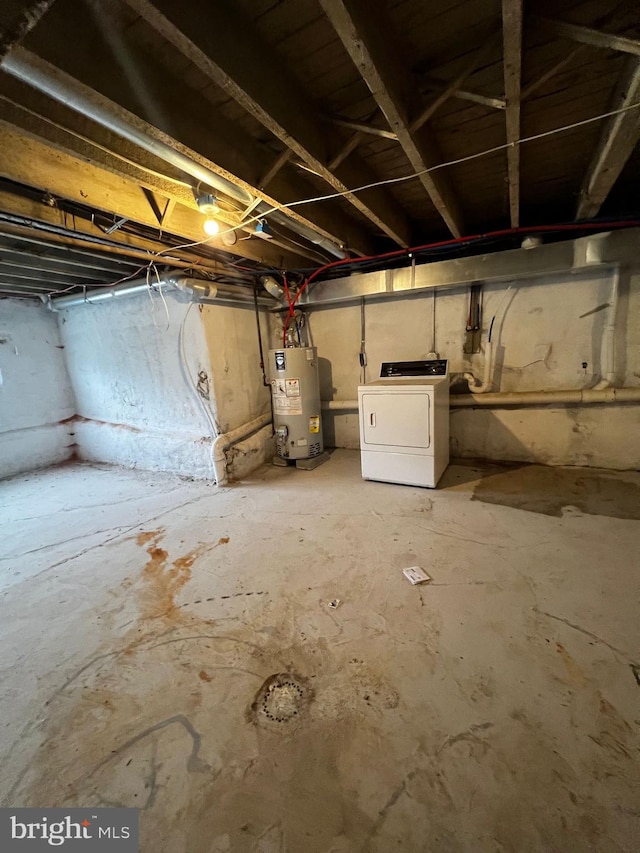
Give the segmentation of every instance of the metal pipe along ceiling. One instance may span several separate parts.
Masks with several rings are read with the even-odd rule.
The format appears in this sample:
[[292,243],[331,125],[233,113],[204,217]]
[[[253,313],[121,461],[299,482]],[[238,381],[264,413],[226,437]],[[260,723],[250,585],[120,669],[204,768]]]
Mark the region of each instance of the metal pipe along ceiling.
[[[210,187],[227,195],[247,208],[254,200],[250,193],[207,167],[203,166],[166,143],[149,135],[116,113],[108,100],[45,61],[21,47],[17,47],[0,63],[3,70],[51,98],[96,122],[107,129]],[[290,229],[341,259],[347,256],[344,250],[325,236],[281,213],[274,213],[273,217]],[[269,207],[264,201],[255,207],[255,212],[267,214]]]
[[[88,293],[66,295],[47,299],[47,305],[51,310],[57,311],[85,304],[94,304],[111,300],[115,298],[134,295],[151,290],[161,291],[163,285],[168,289],[175,289],[187,294],[195,301],[218,300],[254,304],[254,294],[234,285],[218,284],[200,279],[176,275],[176,273],[164,273],[154,280],[148,282],[145,277],[105,288],[98,288]],[[271,306],[273,300],[258,296],[258,304]]]

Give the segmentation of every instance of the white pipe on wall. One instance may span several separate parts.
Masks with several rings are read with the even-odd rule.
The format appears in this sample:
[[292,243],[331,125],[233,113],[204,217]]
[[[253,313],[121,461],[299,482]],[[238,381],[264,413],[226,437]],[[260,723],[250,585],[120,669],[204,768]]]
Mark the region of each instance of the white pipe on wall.
[[487,340],[485,347],[485,356],[482,382],[478,382],[476,378],[473,374],[468,372],[464,373],[464,378],[467,380],[469,388],[472,393],[479,394],[488,392],[491,388],[492,382],[493,352],[493,340]]
[[[450,397],[450,408],[476,407],[495,408],[506,406],[531,406],[557,404],[582,405],[623,403],[640,403],[640,387],[635,388],[618,388],[520,392],[504,392],[454,395]],[[322,401],[322,409],[333,411],[358,411],[358,400],[343,400]]]
[[212,457],[215,479],[218,486],[225,485],[228,481],[226,466],[226,458],[225,451],[235,444],[247,438],[251,435],[267,425],[272,421],[271,413],[264,413],[251,421],[224,434],[219,435],[213,442],[212,451]]
[[601,355],[601,367],[602,377],[599,383],[595,386],[594,390],[605,389],[615,384],[616,377],[615,362],[616,332],[616,324],[619,294],[620,269],[616,268],[613,273],[612,280],[611,302],[609,308],[607,323],[603,332]]
[[590,405],[596,404],[631,403],[640,403],[640,387],[637,388],[619,388],[568,390],[529,392],[514,392],[486,393],[480,396],[472,394],[468,395],[455,395],[450,398],[450,408],[474,407],[528,406],[558,404]]
[[358,410],[358,400],[348,400],[344,401],[334,400],[331,401],[322,401],[321,405],[322,409],[329,410],[345,411],[350,410]]

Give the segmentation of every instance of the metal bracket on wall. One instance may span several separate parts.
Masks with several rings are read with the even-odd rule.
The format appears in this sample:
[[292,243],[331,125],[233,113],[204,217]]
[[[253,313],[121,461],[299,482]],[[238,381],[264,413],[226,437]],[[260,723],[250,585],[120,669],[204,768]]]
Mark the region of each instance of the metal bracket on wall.
[[481,340],[482,318],[482,284],[474,284],[470,286],[469,305],[469,310],[465,333],[466,331],[463,347],[464,354],[472,354],[480,352]]

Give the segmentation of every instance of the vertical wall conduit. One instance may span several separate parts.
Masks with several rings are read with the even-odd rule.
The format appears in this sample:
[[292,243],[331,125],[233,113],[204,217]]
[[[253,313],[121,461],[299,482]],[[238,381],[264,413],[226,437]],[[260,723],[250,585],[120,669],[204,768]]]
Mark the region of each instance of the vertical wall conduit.
[[606,324],[603,333],[601,356],[601,371],[602,377],[593,390],[602,390],[615,385],[616,379],[615,353],[616,347],[616,324],[618,308],[620,276],[620,267],[615,267],[612,278],[611,300]]

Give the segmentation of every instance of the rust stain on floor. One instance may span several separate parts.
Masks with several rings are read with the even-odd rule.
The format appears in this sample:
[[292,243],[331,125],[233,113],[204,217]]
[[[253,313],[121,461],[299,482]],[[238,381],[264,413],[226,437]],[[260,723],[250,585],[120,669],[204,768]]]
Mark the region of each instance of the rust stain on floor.
[[168,566],[169,556],[168,551],[159,546],[165,532],[163,529],[141,533],[137,538],[138,544],[147,545],[146,550],[149,558],[142,572],[142,577],[145,583],[141,596],[142,618],[174,618],[177,613],[175,596],[191,577],[191,568],[195,562],[210,546],[201,544],[174,560]]
[[214,545],[202,543],[181,556],[177,557],[169,564],[169,552],[160,544],[165,534],[165,528],[162,527],[154,530],[142,531],[135,536],[136,543],[142,547],[146,546],[148,560],[142,572],[142,578],[145,584],[140,593],[142,618],[151,619],[162,618],[175,620],[178,616],[178,608],[175,602],[175,596],[191,578],[191,569],[196,560],[209,550],[228,543],[231,537],[221,537]]
[[148,542],[152,540],[160,537],[164,532],[164,528],[158,528],[157,530],[145,531],[141,532],[135,537],[138,545],[143,546]]

